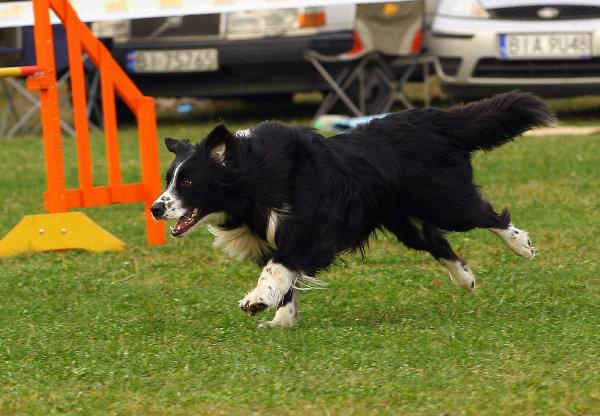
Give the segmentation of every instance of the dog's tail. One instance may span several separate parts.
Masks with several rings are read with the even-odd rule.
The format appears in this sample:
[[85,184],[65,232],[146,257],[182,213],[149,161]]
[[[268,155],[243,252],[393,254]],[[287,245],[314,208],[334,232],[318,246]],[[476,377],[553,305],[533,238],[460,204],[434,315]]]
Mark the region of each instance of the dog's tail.
[[452,139],[455,145],[471,152],[479,149],[484,150],[490,150],[507,142],[533,127],[550,125],[555,122],[555,117],[538,97],[530,93],[513,91],[507,93],[499,94],[487,99],[451,108],[447,113],[452,133]]

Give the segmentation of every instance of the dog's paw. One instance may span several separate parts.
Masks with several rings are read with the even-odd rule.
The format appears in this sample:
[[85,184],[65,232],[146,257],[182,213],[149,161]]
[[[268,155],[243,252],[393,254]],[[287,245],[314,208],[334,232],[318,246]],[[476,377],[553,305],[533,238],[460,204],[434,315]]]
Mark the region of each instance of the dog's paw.
[[260,321],[257,327],[258,329],[262,329],[281,328],[285,328],[289,326],[290,325],[282,325],[278,323],[273,320],[269,321],[263,321]]
[[259,329],[272,328],[286,328],[293,327],[297,323],[298,319],[297,303],[296,301],[292,301],[278,308],[273,319],[270,321],[261,321],[258,326]]
[[296,325],[297,319],[298,318],[294,318],[289,320],[281,320],[276,318],[270,321],[260,321],[257,327],[259,329],[264,329],[277,328],[281,329],[286,328],[290,328]]
[[513,228],[510,238],[513,243],[508,245],[512,248],[514,252],[521,256],[525,258],[532,259],[536,256],[536,250],[531,241],[527,232],[519,230]]
[[474,292],[476,285],[476,279],[474,274],[468,264],[462,261],[458,260],[451,260],[441,259],[440,262],[448,271],[452,281],[456,285],[461,287],[470,292]]
[[458,261],[449,268],[448,268],[451,279],[454,284],[461,287],[469,292],[474,292],[476,285],[476,281],[475,276],[470,267],[467,263],[462,262]]
[[256,298],[250,293],[243,298],[239,303],[240,309],[246,313],[252,316],[268,307],[262,298]]
[[468,264],[463,262],[460,266],[463,270],[452,277],[457,285],[470,292],[474,291],[476,287],[476,281],[475,276]]
[[493,230],[505,243],[510,248],[517,254],[525,258],[532,259],[536,256],[536,249],[532,244],[527,231],[521,230],[515,227],[510,223],[508,228],[503,230]]

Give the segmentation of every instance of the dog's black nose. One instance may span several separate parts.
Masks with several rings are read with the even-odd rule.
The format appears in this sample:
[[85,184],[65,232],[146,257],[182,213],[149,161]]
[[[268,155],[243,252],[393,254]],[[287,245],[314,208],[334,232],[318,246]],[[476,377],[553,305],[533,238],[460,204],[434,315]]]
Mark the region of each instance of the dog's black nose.
[[160,219],[164,214],[166,209],[166,205],[162,202],[156,202],[150,207],[151,212],[155,219]]

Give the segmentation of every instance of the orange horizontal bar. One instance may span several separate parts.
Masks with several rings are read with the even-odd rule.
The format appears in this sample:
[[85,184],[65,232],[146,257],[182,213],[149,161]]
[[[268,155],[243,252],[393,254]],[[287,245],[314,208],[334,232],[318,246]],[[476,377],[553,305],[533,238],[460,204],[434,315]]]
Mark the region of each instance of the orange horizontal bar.
[[[132,184],[124,184],[115,187],[105,186],[97,186],[86,190],[78,189],[68,189],[64,191],[64,195],[67,208],[78,208],[91,207],[111,204],[116,203],[145,202],[147,198],[146,186],[142,183],[134,183]],[[49,198],[49,194],[47,191],[44,195],[45,200]]]

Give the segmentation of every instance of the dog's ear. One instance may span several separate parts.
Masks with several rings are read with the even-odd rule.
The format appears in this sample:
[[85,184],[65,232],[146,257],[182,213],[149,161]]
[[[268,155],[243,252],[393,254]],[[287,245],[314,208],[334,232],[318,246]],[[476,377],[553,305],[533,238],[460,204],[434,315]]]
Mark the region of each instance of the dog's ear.
[[165,143],[167,150],[173,153],[176,153],[177,147],[179,143],[179,140],[173,138],[167,137],[163,140],[165,140]]
[[182,150],[186,150],[190,148],[191,147],[191,143],[187,140],[179,140],[172,138],[169,137],[165,138],[165,144],[167,149],[171,152],[175,154]]
[[235,159],[237,155],[237,141],[235,138],[223,124],[219,124],[210,132],[206,139],[206,144],[209,151],[210,158],[218,164],[224,166]]

